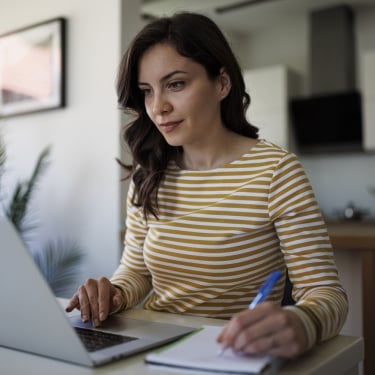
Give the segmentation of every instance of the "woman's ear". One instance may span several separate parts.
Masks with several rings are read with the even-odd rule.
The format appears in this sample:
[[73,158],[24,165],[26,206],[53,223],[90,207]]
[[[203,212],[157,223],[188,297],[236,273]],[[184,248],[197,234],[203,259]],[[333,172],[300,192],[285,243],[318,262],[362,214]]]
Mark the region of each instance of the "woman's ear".
[[226,68],[222,68],[220,69],[219,80],[220,98],[221,100],[225,98],[229,93],[231,89],[231,82],[230,78],[225,69]]

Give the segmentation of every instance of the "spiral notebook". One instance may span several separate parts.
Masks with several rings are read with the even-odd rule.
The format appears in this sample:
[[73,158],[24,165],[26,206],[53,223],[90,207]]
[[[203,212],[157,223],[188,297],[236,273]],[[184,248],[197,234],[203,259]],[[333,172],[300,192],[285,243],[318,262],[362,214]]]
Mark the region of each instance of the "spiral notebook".
[[209,326],[204,326],[202,329],[187,336],[166,348],[148,354],[145,358],[145,362],[150,365],[174,367],[195,370],[202,370],[220,373],[245,374],[259,374],[267,367],[271,364],[272,356],[252,356],[237,354],[230,350],[226,350],[224,353],[219,355],[221,347],[216,341],[216,339],[223,327]]

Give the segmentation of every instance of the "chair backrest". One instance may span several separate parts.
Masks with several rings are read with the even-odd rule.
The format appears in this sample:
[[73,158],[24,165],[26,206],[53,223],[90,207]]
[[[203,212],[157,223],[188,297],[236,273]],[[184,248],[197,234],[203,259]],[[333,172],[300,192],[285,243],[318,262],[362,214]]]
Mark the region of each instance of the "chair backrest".
[[295,303],[295,302],[292,297],[292,293],[293,285],[289,278],[288,273],[287,274],[286,281],[285,285],[284,294],[281,304],[282,304],[282,306],[290,305],[294,305]]

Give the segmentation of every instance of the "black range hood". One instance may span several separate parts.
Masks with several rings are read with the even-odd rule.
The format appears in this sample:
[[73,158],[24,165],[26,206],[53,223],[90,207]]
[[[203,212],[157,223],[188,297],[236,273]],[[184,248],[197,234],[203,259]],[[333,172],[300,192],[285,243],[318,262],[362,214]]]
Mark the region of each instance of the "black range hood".
[[298,151],[302,153],[322,152],[357,151],[362,150],[362,124],[361,95],[355,88],[355,73],[354,20],[352,9],[346,5],[342,5],[315,11],[310,14],[310,88],[311,96],[290,100],[290,112]]

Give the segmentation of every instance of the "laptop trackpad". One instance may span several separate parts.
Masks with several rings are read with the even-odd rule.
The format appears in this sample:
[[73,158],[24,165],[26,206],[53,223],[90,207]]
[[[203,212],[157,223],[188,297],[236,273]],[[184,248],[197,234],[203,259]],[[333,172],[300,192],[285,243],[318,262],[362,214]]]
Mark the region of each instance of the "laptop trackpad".
[[[162,340],[174,336],[174,330],[177,336],[179,335],[182,327],[170,324],[134,319],[119,315],[111,315],[106,321],[102,322],[100,326],[95,329],[99,330],[106,331],[121,335],[131,336],[139,338],[144,338]],[[92,322],[83,323],[79,315],[69,317],[69,319],[73,327],[77,327],[93,329]],[[193,329],[189,330],[193,332]]]

